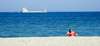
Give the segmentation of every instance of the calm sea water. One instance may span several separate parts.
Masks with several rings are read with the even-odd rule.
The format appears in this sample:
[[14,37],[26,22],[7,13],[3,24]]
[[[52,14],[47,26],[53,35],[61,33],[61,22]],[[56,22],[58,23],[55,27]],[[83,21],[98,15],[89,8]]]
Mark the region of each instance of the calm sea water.
[[38,37],[42,37],[57,36],[65,36],[66,32],[70,31],[68,30],[71,29],[75,32],[80,36],[100,36],[100,12],[56,12],[40,13],[7,13],[5,12],[3,13],[4,12],[0,13],[0,37],[34,37],[32,36]]

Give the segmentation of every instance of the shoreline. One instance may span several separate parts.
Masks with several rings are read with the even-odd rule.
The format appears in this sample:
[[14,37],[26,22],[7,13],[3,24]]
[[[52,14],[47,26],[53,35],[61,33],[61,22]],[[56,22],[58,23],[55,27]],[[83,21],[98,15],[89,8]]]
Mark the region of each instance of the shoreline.
[[79,37],[81,36],[77,37],[63,37],[60,36],[56,37],[23,37],[9,38],[0,38],[0,46],[100,46],[100,35],[99,37],[95,36],[91,37]]
[[[0,37],[1,38],[33,38],[31,37]],[[70,37],[70,36],[44,36],[45,37]],[[100,37],[100,36],[77,36],[76,37],[81,37]],[[42,36],[32,36],[35,37],[44,37]],[[72,37],[75,37],[75,36],[71,36]]]

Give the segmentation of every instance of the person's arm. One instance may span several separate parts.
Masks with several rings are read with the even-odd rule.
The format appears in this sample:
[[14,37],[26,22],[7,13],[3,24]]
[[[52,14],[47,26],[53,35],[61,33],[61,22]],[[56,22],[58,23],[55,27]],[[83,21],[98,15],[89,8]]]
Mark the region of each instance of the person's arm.
[[69,32],[68,32],[65,34],[69,36]]
[[78,36],[76,32],[75,34],[76,38]]

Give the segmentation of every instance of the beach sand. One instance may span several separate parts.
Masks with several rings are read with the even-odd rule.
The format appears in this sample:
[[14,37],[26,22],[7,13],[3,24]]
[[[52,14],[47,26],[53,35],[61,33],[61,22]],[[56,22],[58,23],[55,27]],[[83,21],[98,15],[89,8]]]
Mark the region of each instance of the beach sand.
[[17,38],[0,38],[0,46],[100,46],[100,37],[95,37],[97,36],[93,37],[25,37],[21,38],[23,37]]

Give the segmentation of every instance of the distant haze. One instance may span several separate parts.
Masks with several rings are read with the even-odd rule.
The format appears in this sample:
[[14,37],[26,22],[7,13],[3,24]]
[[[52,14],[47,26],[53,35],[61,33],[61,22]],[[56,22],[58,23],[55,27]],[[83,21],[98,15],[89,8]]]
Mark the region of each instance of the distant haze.
[[34,11],[39,10],[44,10],[44,7],[46,7],[47,11],[50,12],[70,12],[83,11],[100,11],[100,0],[0,0],[0,12],[20,12],[24,6],[25,7],[30,11],[32,11],[36,10]]

